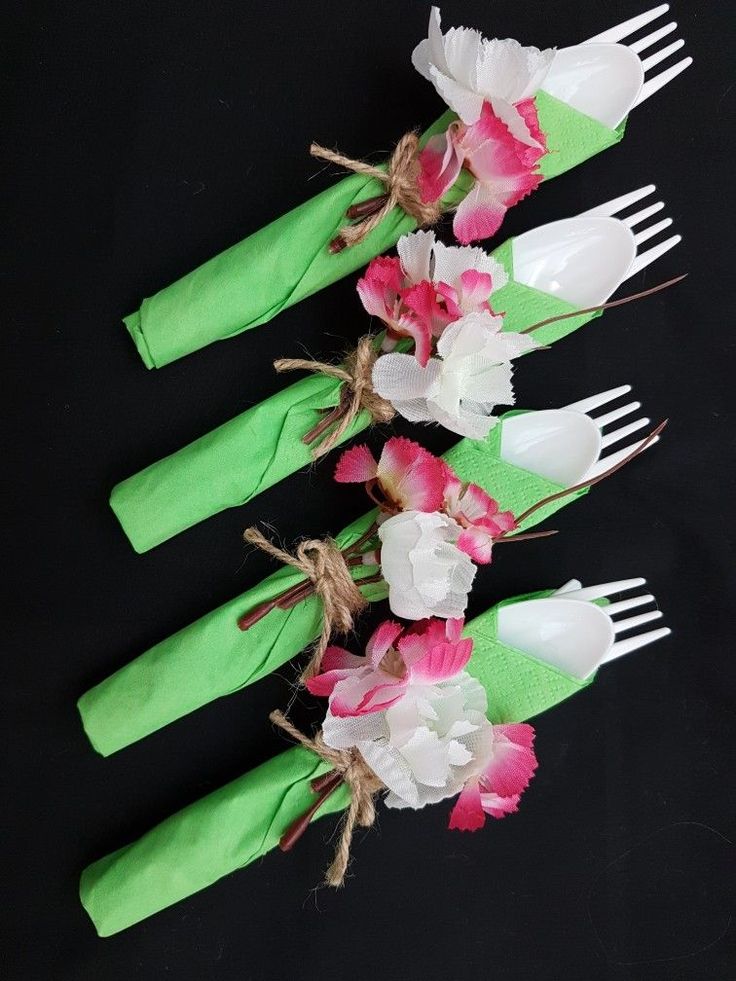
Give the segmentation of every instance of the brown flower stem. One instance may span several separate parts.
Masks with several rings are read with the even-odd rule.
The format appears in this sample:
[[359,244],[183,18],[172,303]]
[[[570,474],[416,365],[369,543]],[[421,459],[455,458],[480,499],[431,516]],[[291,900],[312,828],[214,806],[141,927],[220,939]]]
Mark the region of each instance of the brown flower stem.
[[378,528],[378,524],[374,521],[371,525],[354,543],[343,550],[343,554],[346,556],[353,556],[367,543],[376,535]]
[[[299,603],[313,595],[314,589],[314,584],[310,581],[301,583],[299,588],[290,591],[290,595],[282,597],[277,601],[276,606],[280,609],[285,610],[289,610]],[[382,577],[380,572],[371,576],[354,580],[357,587],[381,581]]]
[[354,220],[368,217],[380,211],[388,199],[388,194],[383,193],[353,205],[347,209],[345,215],[350,220]]
[[310,784],[311,788],[314,793],[320,793],[324,787],[331,783],[334,779],[338,771],[333,769],[318,777],[313,779]]
[[339,235],[330,242],[328,247],[330,254],[336,254],[342,251],[347,247],[347,243],[343,237]]
[[591,487],[607,478],[624,467],[643,452],[650,444],[664,429],[669,422],[666,418],[650,433],[642,443],[617,464],[596,477],[582,482],[548,496],[534,504],[515,519],[518,526],[537,510],[554,501],[580,490]]
[[689,275],[686,273],[641,292],[613,301],[551,317],[525,328],[520,333],[527,334],[550,324],[567,319],[620,306],[650,296],[666,289],[678,283]]
[[493,540],[493,544],[500,544],[526,541],[548,537],[558,534],[558,530],[547,530],[545,531],[524,533],[507,537],[500,537]]
[[336,771],[332,771],[332,779],[324,783],[315,801],[306,809],[304,813],[291,824],[280,838],[279,845],[280,849],[285,852],[290,850],[304,833],[319,808],[339,786],[342,781],[342,775]]
[[277,600],[272,600],[263,603],[256,607],[248,613],[240,617],[237,622],[238,626],[241,631],[245,631],[257,623],[277,606]]

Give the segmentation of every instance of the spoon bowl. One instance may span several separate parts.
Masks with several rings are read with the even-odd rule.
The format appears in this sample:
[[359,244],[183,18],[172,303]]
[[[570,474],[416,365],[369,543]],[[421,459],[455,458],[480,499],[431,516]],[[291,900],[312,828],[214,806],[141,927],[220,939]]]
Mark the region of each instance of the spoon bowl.
[[582,216],[552,222],[518,236],[512,240],[514,280],[583,308],[604,303],[625,279],[637,253],[637,246],[633,232],[620,219],[604,216]]
[[598,606],[584,600],[550,597],[545,599],[526,600],[501,607],[498,612],[497,636],[501,642],[529,654],[583,681],[603,662],[614,643],[615,635],[612,619]]
[[557,52],[541,87],[544,91],[582,113],[613,129],[623,120],[637,103],[644,81],[644,70],[641,60],[631,48],[616,43],[587,43],[562,49]]
[[504,420],[501,438],[500,456],[506,461],[521,468],[538,474],[565,487],[569,487],[579,482],[590,470],[600,457],[602,446],[601,430],[590,417],[581,412],[564,409],[555,409],[524,413]]

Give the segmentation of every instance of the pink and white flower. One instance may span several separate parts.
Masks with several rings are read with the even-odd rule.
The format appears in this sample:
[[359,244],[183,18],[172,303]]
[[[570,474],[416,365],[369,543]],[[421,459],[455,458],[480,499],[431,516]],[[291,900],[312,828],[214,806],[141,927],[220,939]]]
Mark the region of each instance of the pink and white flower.
[[443,506],[447,476],[447,468],[444,462],[416,443],[403,437],[392,437],[384,445],[378,462],[366,445],[354,446],[344,452],[338,461],[334,477],[337,482],[356,482],[370,485],[377,484],[383,499],[393,508],[426,512],[439,511]]
[[526,723],[491,725],[492,739],[484,757],[477,757],[481,764],[476,772],[466,782],[451,813],[449,825],[450,829],[473,831],[483,827],[487,815],[498,819],[517,811],[521,795],[528,785],[537,767],[537,759],[533,748],[534,728]]
[[460,638],[464,620],[431,620],[419,621],[406,630],[397,622],[385,621],[376,629],[366,645],[366,657],[359,657],[337,646],[330,646],[324,654],[320,673],[305,683],[312,694],[328,697],[331,713],[338,717],[358,716],[384,710],[401,698],[411,684],[435,684],[453,677],[466,666],[472,651],[472,640]]
[[513,130],[496,112],[493,104],[484,102],[478,120],[469,126],[459,120],[451,123],[447,130],[429,140],[420,157],[421,168],[420,186],[423,198],[428,201],[436,201],[453,185],[463,166],[474,176],[474,185],[458,207],[453,220],[453,231],[459,242],[466,243],[492,236],[499,228],[507,210],[536,189],[543,179],[537,168],[539,161],[546,151],[544,136],[539,126],[534,103],[530,99],[514,109],[518,120]]
[[449,323],[469,312],[483,310],[490,311],[489,299],[492,292],[502,287],[508,281],[505,271],[499,263],[480,248],[449,247],[437,241],[432,231],[419,231],[402,237],[397,244],[398,258],[378,257],[371,262],[357,285],[358,293],[367,312],[380,318],[386,326],[388,334],[383,348],[389,351],[400,337],[412,337],[415,346],[414,355],[422,366],[426,365],[431,353],[432,338],[438,337]]
[[443,36],[439,8],[433,7],[430,13],[428,37],[417,46],[412,55],[412,63],[419,73],[433,84],[441,98],[467,125],[478,121],[484,102],[491,102],[499,116],[514,130],[513,109],[518,102],[531,98],[543,83],[555,54],[555,49],[540,50],[534,47],[524,47],[514,40],[485,39],[478,31],[464,28],[452,28]]
[[412,422],[436,422],[453,432],[474,439],[484,439],[497,421],[492,414],[497,404],[513,405],[514,401],[511,360],[535,348],[537,344],[529,334],[502,331],[503,319],[486,312],[468,314],[447,327],[437,343],[437,357],[432,357],[424,368],[410,355],[389,352],[376,359],[372,375],[373,388],[382,397],[389,401],[400,415]]
[[445,492],[445,510],[463,529],[457,541],[458,548],[467,553],[476,564],[488,564],[491,560],[493,540],[500,536],[515,529],[517,524],[511,511],[501,511],[498,503],[479,486],[472,483],[465,485],[452,472],[448,479]]
[[470,556],[456,545],[463,531],[454,519],[438,511],[430,513],[409,510],[398,513],[380,524],[378,532],[381,543],[380,562],[383,577],[388,587],[388,600],[391,611],[397,616],[411,620],[419,620],[435,616],[445,618],[461,618],[464,614],[477,569]]

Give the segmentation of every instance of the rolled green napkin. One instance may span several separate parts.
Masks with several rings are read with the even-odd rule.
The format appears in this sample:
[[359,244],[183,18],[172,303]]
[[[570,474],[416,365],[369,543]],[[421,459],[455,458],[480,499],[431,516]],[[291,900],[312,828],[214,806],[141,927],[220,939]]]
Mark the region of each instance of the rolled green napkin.
[[[100,936],[112,935],[195,893],[269,853],[277,845],[282,834],[314,800],[309,782],[330,768],[307,748],[294,747],[173,815],[137,841],[88,866],[81,876],[80,897]],[[473,654],[466,670],[481,682],[488,694],[488,717],[493,723],[516,722],[532,718],[585,687],[594,677],[581,681],[525,653],[502,644],[497,637],[497,606],[469,622],[464,633],[474,640]],[[344,785],[317,811],[317,818],[340,811],[349,803],[349,792]],[[549,590],[504,601],[508,603],[551,594]],[[289,857],[280,857],[283,873],[289,875]]]
[[[248,503],[259,494],[311,462],[311,449],[301,439],[320,420],[322,411],[338,404],[341,382],[321,375],[313,375],[298,381],[178,451],[115,486],[109,502],[135,550],[141,554],[222,510]],[[509,281],[493,294],[493,308],[505,314],[504,330],[518,331],[552,317],[573,313],[576,309],[572,304],[514,280],[512,238],[494,251],[492,256],[503,265]],[[540,328],[534,335],[539,344],[550,345],[598,316],[601,312],[581,314]],[[339,442],[345,442],[370,425],[370,417],[365,411],[358,416]]]
[[[293,568],[283,567],[261,583],[148,650],[82,696],[78,704],[85,730],[93,746],[103,755],[109,755],[210,702],[253,683],[282,666],[319,636],[322,622],[322,603],[313,596],[286,611],[277,608],[243,633],[237,627],[238,618],[260,604],[281,595],[285,590],[305,578]],[[442,456],[463,481],[477,483],[499,502],[501,509],[518,515],[537,502],[564,489],[560,485],[501,460],[500,450],[503,419],[515,413],[507,413],[484,441],[462,440]],[[375,511],[355,521],[335,539],[341,549],[357,541],[375,520]],[[535,512],[521,527],[531,527],[586,491],[575,491]],[[369,602],[384,598],[387,592],[382,582],[362,589]],[[362,566],[353,571],[356,579],[373,570]]]
[[[125,323],[147,368],[161,367],[218,340],[223,340],[273,319],[278,313],[363,266],[374,257],[390,249],[402,235],[416,228],[415,220],[397,206],[362,242],[333,255],[327,247],[344,225],[346,209],[385,190],[372,176],[351,175],[232,247],[143,302],[139,310],[125,318]],[[540,90],[534,98],[540,125],[546,136],[548,151],[539,165],[545,180],[568,170],[622,139],[625,123],[613,131]],[[465,171],[441,201],[447,210],[457,205],[473,185]],[[448,111],[423,135],[422,142],[443,131],[456,116]]]

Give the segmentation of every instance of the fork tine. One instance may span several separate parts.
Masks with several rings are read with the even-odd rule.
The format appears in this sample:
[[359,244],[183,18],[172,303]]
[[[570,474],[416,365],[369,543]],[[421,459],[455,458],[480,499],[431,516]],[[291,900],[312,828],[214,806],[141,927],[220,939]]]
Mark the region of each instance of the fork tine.
[[621,219],[626,226],[631,228],[663,209],[665,206],[663,201],[659,201],[626,218]]
[[610,412],[592,419],[592,420],[600,429],[626,415],[642,407],[639,401],[629,403]]
[[566,410],[586,413],[603,405],[631,391],[631,385],[624,385],[561,407]]
[[604,612],[611,616],[655,601],[655,597],[651,594],[644,594],[609,604],[604,608]]
[[589,39],[586,43],[618,42],[645,26],[669,10],[669,4],[665,3],[649,10],[603,32]]
[[625,640],[615,642],[607,653],[602,659],[601,663],[607,663],[617,658],[641,648],[672,633],[671,629],[667,627],[663,627],[636,636]]
[[644,83],[637,99],[632,108],[640,105],[671,81],[678,75],[692,64],[693,60],[692,57],[687,57]]
[[582,586],[581,582],[576,579],[571,579],[566,583],[555,591],[554,595],[557,596],[563,595],[567,593],[580,590]]
[[671,226],[673,222],[673,218],[666,218],[645,229],[634,236],[635,243],[637,246],[642,244],[666,228]]
[[672,22],[654,31],[643,38],[629,45],[630,50],[637,54],[645,50],[650,47],[662,38],[676,30],[677,26],[677,22]]
[[613,622],[614,634],[619,634],[657,619],[661,618],[663,614],[661,610],[657,610],[650,611],[621,620]]
[[681,242],[682,236],[678,234],[669,238],[663,242],[636,256],[622,282],[628,280]]
[[[647,440],[645,439],[630,445],[616,452],[598,460],[596,464],[592,467],[585,476],[586,481],[595,478],[609,469],[616,466],[637,449]],[[647,450],[658,442],[660,437],[656,435],[645,448]]]
[[653,183],[637,190],[628,193],[581,213],[578,217],[583,217],[612,216],[652,193],[657,189]]
[[645,72],[659,64],[676,51],[683,47],[685,43],[684,39],[679,39],[659,51],[642,60],[642,66]]
[[643,578],[639,577],[599,584],[582,588],[573,592],[563,594],[568,598],[588,601],[601,598],[613,593],[623,592],[644,585],[647,581]]
[[603,449],[628,436],[640,429],[650,424],[650,418],[641,418],[602,437],[601,442],[601,448]]

